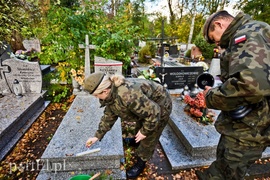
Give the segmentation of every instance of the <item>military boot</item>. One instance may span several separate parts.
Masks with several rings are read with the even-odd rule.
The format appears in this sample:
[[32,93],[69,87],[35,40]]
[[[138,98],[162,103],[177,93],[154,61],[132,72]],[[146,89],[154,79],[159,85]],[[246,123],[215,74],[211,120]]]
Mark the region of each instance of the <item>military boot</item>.
[[133,166],[132,166],[130,170],[127,171],[127,177],[133,179],[131,178],[135,178],[140,175],[141,171],[142,173],[145,167],[146,161],[143,161],[139,156],[137,159],[137,163]]

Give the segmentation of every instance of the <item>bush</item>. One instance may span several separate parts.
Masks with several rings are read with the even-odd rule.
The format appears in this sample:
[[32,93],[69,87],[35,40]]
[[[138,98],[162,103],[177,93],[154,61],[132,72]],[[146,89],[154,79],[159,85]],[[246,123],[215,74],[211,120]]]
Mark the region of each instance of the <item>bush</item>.
[[198,34],[195,39],[194,42],[195,45],[201,50],[202,54],[202,56],[206,59],[212,59],[214,54],[214,51],[213,50],[215,46],[215,44],[211,44],[207,43],[205,39],[203,38],[202,34]]
[[149,50],[152,58],[154,58],[156,54],[157,50],[157,49],[156,45],[152,42],[148,42],[147,45],[148,47],[149,45]]
[[149,63],[149,58],[147,57],[151,57],[150,47],[151,46],[147,45],[143,47],[142,47],[140,51],[139,52],[139,59],[138,59],[140,63]]

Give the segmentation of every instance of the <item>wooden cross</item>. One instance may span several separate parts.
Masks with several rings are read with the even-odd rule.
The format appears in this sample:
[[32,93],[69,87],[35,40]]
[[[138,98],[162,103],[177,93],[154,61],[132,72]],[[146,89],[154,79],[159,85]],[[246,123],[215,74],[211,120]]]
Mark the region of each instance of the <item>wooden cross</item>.
[[85,77],[89,76],[91,74],[90,59],[90,53],[89,49],[95,49],[95,45],[89,45],[89,39],[87,34],[85,40],[85,45],[81,44],[79,44],[79,48],[81,48],[85,49],[85,70],[84,74],[85,72]]

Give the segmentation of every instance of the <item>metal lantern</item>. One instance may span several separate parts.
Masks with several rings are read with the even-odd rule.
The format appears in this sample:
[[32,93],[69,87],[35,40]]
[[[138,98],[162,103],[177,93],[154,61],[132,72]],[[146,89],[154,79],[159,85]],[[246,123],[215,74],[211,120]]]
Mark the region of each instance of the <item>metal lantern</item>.
[[22,97],[22,88],[18,80],[16,79],[14,79],[13,84],[13,88],[14,94],[18,97]]
[[215,80],[213,76],[210,74],[205,72],[201,74],[197,77],[196,81],[196,85],[197,84],[199,88],[203,89],[206,87],[204,86],[209,86],[213,87]]

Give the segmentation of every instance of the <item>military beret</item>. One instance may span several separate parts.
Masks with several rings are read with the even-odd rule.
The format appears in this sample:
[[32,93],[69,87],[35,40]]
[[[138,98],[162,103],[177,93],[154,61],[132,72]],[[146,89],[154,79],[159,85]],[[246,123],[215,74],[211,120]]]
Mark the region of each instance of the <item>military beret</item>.
[[218,16],[223,13],[227,13],[228,12],[224,10],[220,10],[222,11],[219,11],[215,13],[212,14],[206,21],[203,28],[203,35],[205,39],[207,42],[212,44],[214,43],[216,42],[214,42],[210,39],[208,35],[209,35],[209,29],[213,19],[217,17]]
[[102,81],[105,75],[105,74],[101,72],[96,72],[98,73],[93,73],[89,75],[89,76],[85,78],[84,83],[84,90],[88,91],[91,94],[96,90]]

